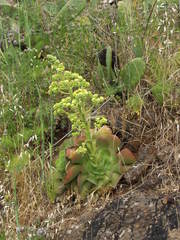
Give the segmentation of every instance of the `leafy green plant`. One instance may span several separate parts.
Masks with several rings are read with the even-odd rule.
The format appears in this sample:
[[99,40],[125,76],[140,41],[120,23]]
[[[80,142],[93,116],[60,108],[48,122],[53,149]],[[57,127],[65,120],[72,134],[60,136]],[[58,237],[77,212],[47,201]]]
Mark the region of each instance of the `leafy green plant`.
[[93,130],[91,132],[93,140],[95,144],[96,150],[96,157],[92,158],[89,151],[85,148],[86,142],[86,136],[83,132],[78,136],[65,140],[61,147],[61,149],[55,165],[55,169],[52,174],[48,178],[46,189],[50,200],[54,201],[57,195],[62,193],[66,190],[70,188],[76,190],[80,193],[81,197],[85,197],[89,193],[97,190],[104,189],[115,188],[121,177],[121,174],[127,171],[130,166],[136,161],[136,158],[130,150],[126,148],[118,152],[118,148],[120,144],[120,140],[117,136],[113,135],[111,130],[108,126],[104,126],[97,131]]
[[120,92],[124,90],[132,91],[137,85],[140,81],[145,71],[145,61],[141,58],[135,58],[126,64],[120,71],[120,75],[121,79],[120,83],[117,83],[117,77],[113,74],[111,66],[112,56],[112,51],[110,47],[107,50],[106,58],[107,70],[107,74],[104,74],[104,72],[102,68],[99,63],[98,69],[99,75],[104,81],[104,87],[105,85],[107,95],[112,95],[112,94]]
[[111,129],[106,126],[104,126],[96,132],[92,133],[93,140],[95,144],[96,150],[96,156],[94,157],[91,156],[89,151],[86,151],[84,147],[86,142],[85,135],[81,134],[81,136],[75,138],[74,141],[77,144],[73,147],[66,149],[66,156],[67,166],[65,171],[65,175],[63,181],[66,188],[75,183],[75,187],[77,185],[79,193],[84,196],[90,192],[103,188],[117,187],[116,186],[119,180],[122,172],[122,168],[120,168],[119,160],[116,153],[120,144],[120,139],[116,136],[112,134]]
[[[56,193],[57,187],[56,181],[59,175],[59,179],[63,184],[64,188],[67,188],[73,184],[77,185],[82,197],[91,191],[96,190],[102,187],[115,187],[120,177],[122,169],[120,169],[121,164],[119,163],[119,159],[116,154],[121,141],[117,136],[113,135],[111,129],[105,126],[101,128],[102,125],[106,124],[107,120],[103,117],[95,117],[94,122],[95,129],[91,130],[93,123],[90,116],[93,109],[103,102],[103,97],[99,97],[97,94],[93,94],[89,89],[89,83],[79,75],[65,70],[63,64],[59,62],[56,57],[52,56],[47,56],[51,62],[54,73],[52,77],[52,82],[49,88],[49,92],[51,95],[61,93],[61,97],[60,102],[55,103],[54,108],[55,114],[66,115],[70,120],[72,124],[72,134],[77,137],[74,140],[74,145],[61,152],[59,158],[56,162],[56,173],[50,181],[50,185],[53,191],[49,191],[51,197],[54,198],[54,193]],[[97,132],[96,129],[100,129]]]
[[[66,115],[70,120],[72,124],[72,129],[73,135],[79,135],[81,131],[85,131],[86,136],[88,145],[87,147],[93,157],[95,151],[90,129],[91,129],[92,120],[91,120],[90,116],[94,108],[98,106],[103,102],[104,98],[97,95],[99,94],[93,94],[89,89],[90,84],[81,76],[79,74],[70,72],[65,70],[63,65],[58,61],[56,57],[48,56],[52,63],[52,69],[56,71],[52,77],[52,82],[49,88],[49,94],[56,94],[61,93],[62,97],[65,96],[60,101],[54,105],[54,113],[61,115]],[[107,120],[104,117],[98,118],[96,124],[103,125]]]

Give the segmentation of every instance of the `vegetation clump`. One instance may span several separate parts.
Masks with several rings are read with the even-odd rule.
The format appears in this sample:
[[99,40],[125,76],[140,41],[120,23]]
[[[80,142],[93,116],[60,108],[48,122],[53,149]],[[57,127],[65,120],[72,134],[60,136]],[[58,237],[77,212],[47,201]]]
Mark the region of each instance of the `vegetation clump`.
[[72,135],[74,136],[73,143],[69,148],[64,148],[56,162],[56,169],[59,175],[59,178],[63,184],[64,188],[67,188],[73,185],[78,187],[79,193],[83,196],[92,191],[105,187],[116,187],[117,184],[123,171],[122,164],[125,160],[119,159],[117,153],[119,150],[121,140],[112,133],[111,129],[107,126],[100,127],[108,122],[103,116],[97,116],[92,122],[91,115],[94,108],[99,106],[103,102],[104,98],[92,93],[89,89],[90,85],[88,82],[79,75],[65,70],[64,66],[53,56],[47,56],[51,62],[54,73],[52,77],[52,82],[49,88],[49,94],[61,94],[60,101],[54,104],[54,114],[67,115],[72,124]]

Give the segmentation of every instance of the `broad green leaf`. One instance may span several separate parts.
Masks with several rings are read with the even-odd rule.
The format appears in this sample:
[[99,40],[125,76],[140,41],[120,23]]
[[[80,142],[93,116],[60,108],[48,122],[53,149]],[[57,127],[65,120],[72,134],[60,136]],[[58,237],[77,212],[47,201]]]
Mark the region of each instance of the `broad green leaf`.
[[140,81],[145,71],[145,63],[143,59],[141,58],[135,58],[127,64],[125,66],[122,70],[121,72],[121,76],[124,86],[127,90],[133,90]]

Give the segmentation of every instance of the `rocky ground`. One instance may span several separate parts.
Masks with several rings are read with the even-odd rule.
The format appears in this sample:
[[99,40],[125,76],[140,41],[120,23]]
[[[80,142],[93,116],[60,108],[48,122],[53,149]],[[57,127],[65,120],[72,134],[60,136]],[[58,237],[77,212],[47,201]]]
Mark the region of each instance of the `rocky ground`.
[[119,198],[115,200],[110,204],[109,204],[93,218],[90,224],[88,224],[87,230],[84,231],[82,239],[86,240],[95,239],[99,240],[103,239],[130,240],[165,240],[167,239],[176,240],[180,239],[180,230],[179,226],[180,216],[180,194],[173,194],[162,196],[156,196],[156,194],[150,194],[143,191],[135,191],[125,197]]

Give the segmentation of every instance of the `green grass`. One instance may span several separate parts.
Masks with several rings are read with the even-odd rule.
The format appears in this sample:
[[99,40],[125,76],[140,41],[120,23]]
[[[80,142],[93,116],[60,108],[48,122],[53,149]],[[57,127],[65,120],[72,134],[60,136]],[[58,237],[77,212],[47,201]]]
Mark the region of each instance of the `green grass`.
[[5,235],[6,234],[2,232],[1,234],[0,232],[0,240],[6,240]]

